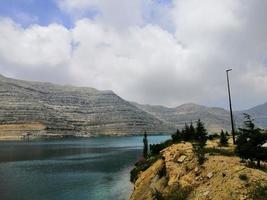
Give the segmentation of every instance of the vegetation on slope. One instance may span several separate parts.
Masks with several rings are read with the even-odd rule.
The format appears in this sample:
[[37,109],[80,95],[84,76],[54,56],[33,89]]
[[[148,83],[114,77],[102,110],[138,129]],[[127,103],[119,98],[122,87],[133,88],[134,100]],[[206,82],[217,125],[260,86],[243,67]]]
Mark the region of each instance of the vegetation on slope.
[[[200,120],[195,128],[192,124],[188,125],[186,124],[183,130],[179,130],[172,135],[172,139],[159,144],[150,145],[150,152],[147,159],[144,159],[142,164],[145,164],[145,169],[139,166],[139,169],[135,168],[135,176],[133,180],[135,183],[135,189],[130,200],[155,199],[187,199],[191,200],[196,199],[237,200],[235,199],[260,200],[267,199],[267,168],[266,163],[263,163],[260,168],[256,166],[259,153],[264,149],[261,144],[267,141],[263,131],[257,132],[258,136],[263,140],[259,143],[253,142],[253,138],[245,141],[253,143],[249,145],[242,143],[238,143],[235,147],[228,139],[228,133],[222,132],[219,137],[212,138],[207,141],[207,133],[204,125]],[[253,148],[249,152],[250,157],[244,157],[239,153],[237,154],[239,148]],[[253,131],[257,130],[254,125],[252,130],[245,126],[243,129],[250,137]],[[238,140],[247,135],[240,129]],[[267,153],[261,154],[261,160],[266,159]],[[251,127],[253,123],[252,119],[249,123]],[[237,156],[241,156],[241,161]],[[247,158],[249,162],[244,162]]]

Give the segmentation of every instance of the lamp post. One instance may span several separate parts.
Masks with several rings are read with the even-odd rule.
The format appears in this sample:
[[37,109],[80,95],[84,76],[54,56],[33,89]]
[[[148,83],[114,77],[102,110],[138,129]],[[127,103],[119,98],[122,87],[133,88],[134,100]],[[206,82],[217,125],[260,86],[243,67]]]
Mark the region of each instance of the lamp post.
[[234,123],[233,118],[232,108],[231,97],[230,86],[229,81],[229,77],[228,72],[232,70],[233,69],[228,69],[226,70],[227,78],[228,91],[229,99],[230,115],[231,120],[232,134],[233,140],[233,144],[236,144],[235,137]]

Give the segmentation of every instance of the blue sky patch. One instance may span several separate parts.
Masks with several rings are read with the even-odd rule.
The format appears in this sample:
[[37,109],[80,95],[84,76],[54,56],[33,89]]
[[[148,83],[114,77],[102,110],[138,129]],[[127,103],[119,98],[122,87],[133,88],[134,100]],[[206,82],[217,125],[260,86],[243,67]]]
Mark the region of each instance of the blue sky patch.
[[58,23],[63,24],[67,27],[71,27],[72,26],[72,22],[71,17],[64,13],[58,8],[56,0],[9,0],[7,1],[1,1],[0,6],[0,16],[3,17],[8,17],[12,19],[23,26],[26,27],[34,23],[45,26],[46,25],[53,23]]

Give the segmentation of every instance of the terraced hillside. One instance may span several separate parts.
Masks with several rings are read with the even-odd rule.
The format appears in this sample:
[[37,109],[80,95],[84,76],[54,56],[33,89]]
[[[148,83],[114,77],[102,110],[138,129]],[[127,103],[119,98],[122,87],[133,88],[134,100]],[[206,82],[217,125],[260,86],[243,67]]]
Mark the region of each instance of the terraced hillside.
[[230,125],[229,112],[221,108],[215,107],[208,107],[195,104],[191,103],[186,104],[173,108],[171,108],[160,106],[142,105],[134,103],[132,103],[141,109],[155,116],[164,121],[170,125],[175,126],[180,129],[183,128],[185,123],[196,122],[199,118],[204,122],[207,128],[211,132],[219,132],[221,129],[230,130]]
[[93,136],[96,135],[119,135],[140,134],[146,131],[149,133],[169,133],[173,131],[173,128],[162,121],[129,103],[121,98],[111,91],[101,91],[91,88],[84,87],[64,86],[49,83],[31,82],[12,79],[0,75],[0,125],[28,124],[37,123],[45,125],[43,133],[83,135]]

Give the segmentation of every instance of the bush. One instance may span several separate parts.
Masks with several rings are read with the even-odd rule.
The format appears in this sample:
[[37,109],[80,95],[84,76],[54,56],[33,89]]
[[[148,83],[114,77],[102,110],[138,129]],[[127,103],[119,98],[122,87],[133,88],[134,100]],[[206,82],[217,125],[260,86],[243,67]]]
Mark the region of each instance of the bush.
[[150,151],[151,155],[157,155],[161,152],[160,151],[169,146],[173,144],[172,140],[168,140],[159,144],[151,144],[150,147]]
[[174,187],[168,194],[165,194],[165,195],[156,190],[155,191],[153,197],[154,195],[154,199],[159,200],[186,200],[191,192],[192,192],[193,188],[188,186],[188,187],[181,188],[179,185],[178,187]]
[[204,162],[205,160],[205,152],[204,148],[205,144],[201,143],[197,142],[199,143],[193,143],[192,146],[193,144],[193,149],[197,157],[198,161],[198,162],[201,166]]
[[191,193],[192,189],[192,187],[188,187],[190,186],[183,188],[181,188],[179,187],[171,192],[165,199],[168,200],[186,200],[190,193]]
[[152,164],[156,162],[159,158],[158,156],[154,157],[151,157],[147,159],[143,159],[139,161],[136,164],[135,162],[135,166],[130,172],[130,181],[134,183],[137,179],[138,178],[138,174],[142,171],[144,171],[149,168]]
[[230,156],[236,156],[235,152],[230,149],[222,149],[213,147],[211,148],[206,148],[204,149],[205,153],[209,153],[213,155],[217,155]]
[[251,199],[256,200],[266,200],[267,198],[267,186],[264,186],[259,183],[256,183],[256,184],[252,189],[250,192],[250,195],[249,195]]
[[220,138],[220,136],[216,133],[212,133],[214,134],[208,135],[208,139],[210,140],[214,140]]
[[248,181],[248,178],[246,174],[240,174],[239,177],[240,180],[244,181]]
[[161,169],[160,169],[158,173],[159,177],[159,178],[166,177],[167,179],[166,174],[167,176],[166,165],[164,164]]
[[157,200],[165,200],[165,199],[161,193],[156,189],[155,190],[153,194],[154,199]]

